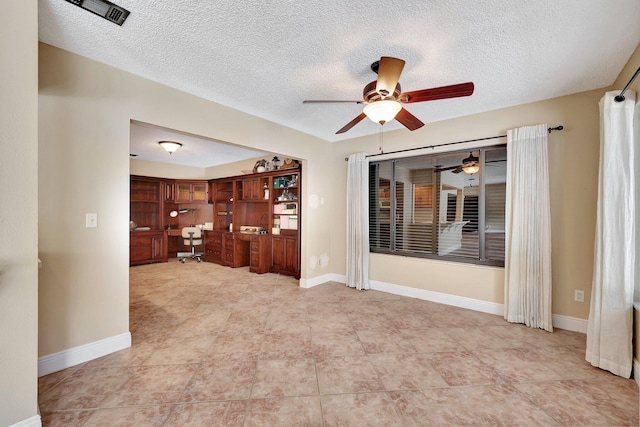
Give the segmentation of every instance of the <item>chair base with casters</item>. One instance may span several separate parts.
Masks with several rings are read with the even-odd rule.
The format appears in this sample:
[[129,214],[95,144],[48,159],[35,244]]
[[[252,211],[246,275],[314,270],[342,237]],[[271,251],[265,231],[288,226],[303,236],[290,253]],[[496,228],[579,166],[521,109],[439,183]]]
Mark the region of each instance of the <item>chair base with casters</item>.
[[184,227],[181,234],[184,240],[184,244],[191,247],[191,252],[182,252],[177,254],[180,259],[180,262],[185,263],[186,259],[189,258],[197,260],[197,262],[201,262],[202,252],[196,252],[195,249],[196,246],[202,245],[201,229],[197,227]]

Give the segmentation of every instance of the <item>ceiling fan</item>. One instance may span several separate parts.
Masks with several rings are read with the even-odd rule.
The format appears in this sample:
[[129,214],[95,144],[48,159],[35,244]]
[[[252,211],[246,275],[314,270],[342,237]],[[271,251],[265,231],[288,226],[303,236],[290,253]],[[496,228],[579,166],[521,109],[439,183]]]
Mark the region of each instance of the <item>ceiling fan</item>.
[[425,124],[404,108],[402,104],[468,96],[474,93],[474,84],[470,82],[408,92],[401,92],[401,87],[398,82],[405,63],[402,59],[384,56],[371,65],[371,69],[378,74],[377,80],[366,85],[363,90],[363,101],[335,100],[304,100],[303,103],[348,103],[365,104],[363,112],[335,133],[340,134],[346,132],[366,117],[377,123],[383,124],[395,119],[407,128],[412,131],[421,127]]

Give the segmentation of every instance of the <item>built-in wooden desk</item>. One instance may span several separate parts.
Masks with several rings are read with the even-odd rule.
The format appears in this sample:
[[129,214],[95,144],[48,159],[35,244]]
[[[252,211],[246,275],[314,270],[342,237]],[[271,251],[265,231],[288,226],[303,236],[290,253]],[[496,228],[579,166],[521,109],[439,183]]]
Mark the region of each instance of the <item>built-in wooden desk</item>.
[[213,262],[235,268],[246,266],[250,266],[250,271],[260,274],[269,272],[271,268],[271,235],[265,234],[255,234],[217,230],[204,230],[204,255],[205,261]]

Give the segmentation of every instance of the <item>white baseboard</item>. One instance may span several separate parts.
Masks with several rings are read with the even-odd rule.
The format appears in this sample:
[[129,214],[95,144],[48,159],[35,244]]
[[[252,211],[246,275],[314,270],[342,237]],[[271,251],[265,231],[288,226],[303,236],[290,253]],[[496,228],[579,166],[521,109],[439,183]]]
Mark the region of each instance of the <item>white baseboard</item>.
[[40,357],[38,360],[38,375],[39,377],[71,367],[106,355],[123,349],[131,347],[131,335],[129,331],[125,333],[90,343],[65,350],[52,354]]
[[41,419],[40,415],[36,415],[21,421],[10,426],[8,427],[40,427],[42,426]]
[[503,305],[496,303],[459,296],[410,287],[382,282],[376,281],[370,281],[371,289],[404,296],[411,297],[434,302],[473,310],[498,315],[502,315],[504,311]]
[[344,275],[340,275],[331,273],[326,274],[309,279],[305,279],[301,278],[300,281],[300,287],[305,288],[309,288],[331,281],[342,283],[346,283],[346,279]]
[[552,322],[553,326],[558,328],[586,334],[588,327],[588,320],[561,315],[557,314],[552,314]]
[[640,387],[640,361],[634,357],[633,362],[633,376],[635,380],[639,387]]
[[[472,310],[491,314],[500,315],[504,315],[504,305],[499,303],[490,302],[471,298],[453,295],[384,282],[372,280],[370,284],[371,289],[398,295],[410,297]],[[554,327],[581,333],[586,333],[588,320],[561,315],[554,314],[552,319]],[[320,277],[331,276],[331,279],[326,279],[342,283],[346,283],[346,278],[344,275],[333,274]],[[320,284],[325,282],[315,283]]]

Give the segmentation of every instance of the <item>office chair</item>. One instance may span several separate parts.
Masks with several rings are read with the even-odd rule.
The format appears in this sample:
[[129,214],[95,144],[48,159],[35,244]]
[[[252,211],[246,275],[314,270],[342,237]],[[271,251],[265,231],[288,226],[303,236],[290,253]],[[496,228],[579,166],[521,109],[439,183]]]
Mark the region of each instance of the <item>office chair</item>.
[[199,262],[201,262],[202,252],[195,252],[195,246],[202,245],[203,241],[201,237],[201,229],[197,227],[183,227],[181,234],[184,239],[184,244],[190,246],[192,252],[188,253],[181,253],[180,260],[183,264],[186,260],[186,258],[190,258],[195,259]]

